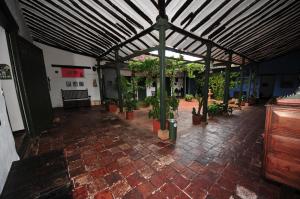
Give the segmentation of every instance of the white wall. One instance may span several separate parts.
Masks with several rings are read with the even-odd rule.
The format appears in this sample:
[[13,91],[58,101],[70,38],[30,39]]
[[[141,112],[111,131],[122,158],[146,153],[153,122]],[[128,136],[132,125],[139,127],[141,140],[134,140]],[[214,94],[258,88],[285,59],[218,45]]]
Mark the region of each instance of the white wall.
[[0,83],[0,118],[1,122],[0,131],[0,195],[1,193],[4,185],[10,169],[12,162],[19,159],[19,158],[16,152],[14,138],[13,138],[11,129],[9,124],[8,117],[6,111],[4,96],[2,95],[1,82]]
[[[6,103],[11,124],[12,130],[15,131],[23,130],[24,126],[19,105],[16,91],[15,84],[13,79],[9,79],[11,80],[0,80],[2,84],[2,86],[6,100]],[[10,66],[11,66],[8,49],[5,31],[0,25],[0,64],[6,64]]]
[[[91,69],[84,69],[85,77],[83,78],[62,78],[61,73],[61,68],[56,67],[52,67],[52,64],[61,65],[87,66],[91,67],[96,65],[96,59],[91,57],[83,56],[48,46],[40,43],[34,42],[34,44],[43,50],[45,64],[47,76],[49,77],[50,81],[50,94],[52,105],[52,107],[62,107],[63,105],[61,94],[61,89],[67,90],[68,89],[73,90],[78,89],[82,90],[83,89],[88,89],[88,92],[91,97],[92,102],[98,103],[100,99],[99,89],[99,85],[97,72],[95,72]],[[66,87],[66,81],[74,82],[75,81],[80,82],[80,81],[84,82],[84,87]],[[93,82],[95,79],[97,82],[97,87],[93,87]],[[55,72],[58,71],[58,73]]]
[[[20,130],[24,128],[20,111],[18,103],[17,97],[13,80],[0,80],[0,123],[1,121],[0,130],[0,193],[1,193],[4,185],[11,166],[12,162],[19,159],[19,158],[16,152],[14,140],[12,133],[11,126],[13,127],[13,130]],[[5,33],[4,29],[0,25],[0,64],[6,64],[10,66],[10,62],[7,45]],[[6,109],[8,109],[10,119],[10,123],[7,114]]]

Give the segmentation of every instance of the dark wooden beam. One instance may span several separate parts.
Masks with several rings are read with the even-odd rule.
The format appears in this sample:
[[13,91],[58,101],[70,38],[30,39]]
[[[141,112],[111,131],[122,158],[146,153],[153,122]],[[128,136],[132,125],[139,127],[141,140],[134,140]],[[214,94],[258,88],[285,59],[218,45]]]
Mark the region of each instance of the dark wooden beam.
[[41,16],[44,16],[44,20],[46,16],[49,20],[50,19],[58,25],[60,25],[66,28],[69,28],[77,34],[84,38],[89,40],[99,45],[107,46],[111,46],[113,44],[109,40],[94,33],[88,29],[85,28],[78,23],[74,23],[69,19],[55,10],[49,7],[47,9],[38,1],[33,1],[35,2],[20,0],[21,3],[32,10],[41,14]]
[[91,69],[91,67],[89,66],[82,66],[68,65],[61,65],[53,64],[50,66],[54,67],[63,68],[74,68],[78,69],[76,68],[85,69]]
[[193,32],[200,28],[203,24],[204,24],[217,13],[223,8],[231,1],[229,0],[224,0],[218,7],[211,12],[205,17],[197,24],[192,28],[191,29],[190,31]]
[[107,55],[108,54],[117,48],[119,48],[137,39],[138,39],[143,36],[153,31],[154,29],[154,25],[153,25],[148,28],[137,34],[133,37],[119,44],[114,46],[109,49],[104,53],[103,53],[99,56],[100,58]]
[[205,36],[206,35],[221,24],[222,21],[234,10],[246,0],[241,0],[239,1],[232,6],[225,12],[220,16],[218,16],[218,19],[214,21],[211,25],[202,32],[201,37]]
[[146,21],[151,25],[153,24],[153,21],[142,11],[132,2],[130,1],[132,0],[124,0],[132,9]]
[[[177,27],[175,25],[171,24],[170,25],[170,29],[171,29],[183,35],[185,35],[193,39],[200,41],[202,43],[206,43],[204,44],[211,43],[213,47],[216,47],[221,49],[227,52],[232,51],[231,49],[227,49],[224,47],[209,40],[202,38],[191,33],[187,31]],[[250,59],[244,55],[239,54],[241,53],[233,52],[236,54],[242,57],[244,57],[249,60],[253,61],[254,60]]]
[[165,0],[158,0],[158,4],[159,16],[163,18],[167,18],[166,13],[166,4]]
[[256,4],[259,2],[260,2],[260,0],[256,0],[254,1],[246,7],[239,12],[234,16],[232,17],[218,28],[211,33],[208,37],[210,39],[214,40],[215,38],[215,37],[219,36],[221,32],[227,28],[227,24],[228,25],[232,22],[238,18],[246,12]]
[[153,51],[158,50],[158,46],[154,46],[156,47],[150,47],[144,50],[137,51],[132,54],[127,56],[123,58],[121,58],[121,61],[126,61],[138,56],[146,54]]

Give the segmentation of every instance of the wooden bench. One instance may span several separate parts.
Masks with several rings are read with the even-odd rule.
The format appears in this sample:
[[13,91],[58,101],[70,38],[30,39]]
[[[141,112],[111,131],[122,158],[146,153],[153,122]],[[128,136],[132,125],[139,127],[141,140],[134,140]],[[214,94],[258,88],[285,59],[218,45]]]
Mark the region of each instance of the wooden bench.
[[0,199],[67,199],[72,199],[71,189],[72,191],[72,184],[69,178],[65,159],[62,151],[53,151],[48,153],[47,153],[40,156],[36,156],[13,162],[1,195]]
[[91,102],[90,97],[88,94],[88,90],[87,89],[85,90],[61,90],[62,94],[63,106],[65,108],[84,107],[89,107],[91,106]]

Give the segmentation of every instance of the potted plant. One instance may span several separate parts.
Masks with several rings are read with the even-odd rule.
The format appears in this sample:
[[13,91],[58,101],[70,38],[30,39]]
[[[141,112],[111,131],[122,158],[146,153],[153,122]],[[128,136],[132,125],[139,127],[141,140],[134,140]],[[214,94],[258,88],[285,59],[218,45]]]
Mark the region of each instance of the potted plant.
[[216,104],[212,104],[208,106],[208,114],[210,119],[217,115],[219,111],[218,105]]
[[106,99],[104,103],[105,103],[106,110],[112,113],[117,112],[117,107],[118,109],[116,102],[116,100],[114,99]]
[[[148,113],[148,117],[153,119],[153,123],[152,121],[153,127],[153,133],[157,134],[160,128],[160,108],[159,97],[157,96],[146,97],[146,103],[150,104],[151,105],[151,109]],[[166,104],[166,108],[167,116],[169,116],[169,106],[167,102]],[[166,119],[166,128],[168,128],[168,122]],[[168,100],[165,101],[168,102]]]
[[136,106],[136,101],[134,100],[128,101],[126,99],[124,104],[126,109],[125,115],[127,120],[133,120],[134,118],[134,110]]
[[187,94],[185,96],[185,101],[191,102],[193,98],[193,95]]
[[134,117],[134,111],[137,107],[137,102],[135,98],[135,87],[133,81],[129,81],[124,77],[122,77],[122,93],[123,97],[124,105],[126,112],[125,110],[125,115],[127,120],[132,120]]
[[202,96],[201,98],[199,95],[196,95],[195,98],[197,99],[198,103],[198,107],[197,111],[195,107],[193,107],[192,114],[192,119],[193,125],[197,125],[201,123],[202,117],[202,115],[200,113],[203,102]]
[[242,95],[240,104],[241,106],[245,106],[246,100],[246,96],[244,95]]

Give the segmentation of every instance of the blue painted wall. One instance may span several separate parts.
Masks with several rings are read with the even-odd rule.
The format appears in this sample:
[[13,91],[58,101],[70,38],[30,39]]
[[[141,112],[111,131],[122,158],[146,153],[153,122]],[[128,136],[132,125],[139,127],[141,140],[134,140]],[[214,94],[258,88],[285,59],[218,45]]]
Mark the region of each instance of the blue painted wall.
[[[260,83],[261,77],[266,76],[274,76],[275,80],[273,91],[273,96],[281,96],[291,94],[300,86],[300,50],[299,50],[277,58],[259,63],[257,74],[257,79],[256,83],[257,93],[259,93],[260,89]],[[292,88],[282,88],[282,82],[286,80],[291,81],[292,83]],[[230,96],[233,97],[234,92],[239,90],[238,85],[236,88],[230,89]],[[245,79],[245,84],[243,88],[243,91],[247,92],[248,88],[246,84],[248,81],[248,79]],[[250,72],[246,71],[245,77],[248,78]],[[252,64],[248,64],[247,68],[255,66]],[[253,94],[251,89],[250,95]],[[253,88],[253,84],[251,84],[251,88]]]

